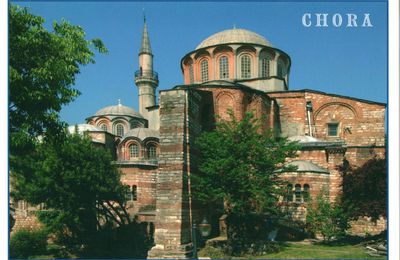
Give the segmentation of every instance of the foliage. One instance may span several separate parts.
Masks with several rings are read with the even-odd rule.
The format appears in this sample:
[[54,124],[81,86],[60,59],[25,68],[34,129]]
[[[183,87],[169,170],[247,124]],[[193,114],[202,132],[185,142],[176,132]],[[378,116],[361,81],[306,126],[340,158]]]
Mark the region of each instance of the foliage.
[[387,217],[387,182],[386,159],[376,158],[376,157],[367,161],[365,164],[358,168],[353,168],[346,160],[340,170],[343,177],[343,201],[347,210],[351,212],[353,218],[356,218],[364,216],[368,216],[375,220],[379,219],[380,216]]
[[148,256],[146,255],[153,245],[153,241],[152,236],[149,236],[146,231],[146,223],[131,222],[133,223],[115,228],[107,228],[97,231],[80,256],[84,258],[105,258],[144,259]]
[[38,145],[35,153],[31,155],[28,174],[18,175],[13,171],[12,184],[15,190],[12,196],[18,199],[23,199],[32,204],[44,203],[45,207],[49,209],[38,213],[39,220],[43,222],[50,231],[56,233],[61,243],[71,246],[77,246],[87,243],[92,237],[95,231],[108,222],[114,222],[120,225],[128,224],[130,221],[124,207],[124,200],[125,188],[120,181],[120,175],[115,165],[111,164],[112,158],[110,152],[102,147],[96,147],[89,138],[74,135],[68,135],[60,142],[56,140],[49,140]]
[[26,229],[21,229],[17,231],[11,236],[10,243],[10,258],[27,258],[31,256],[42,254],[46,252],[47,242],[47,233],[43,230],[36,230],[30,231]]
[[71,87],[75,84],[76,75],[80,73],[80,67],[94,62],[94,49],[102,53],[108,52],[100,39],[85,40],[85,33],[81,27],[73,25],[64,20],[59,23],[54,22],[52,26],[53,31],[49,31],[43,26],[44,18],[29,13],[28,10],[11,4],[9,8],[9,110],[10,166],[13,171],[25,171],[24,167],[17,168],[22,164],[15,164],[22,156],[23,161],[34,149],[36,138],[46,132],[54,135],[60,133],[64,126],[60,120],[58,114],[63,106],[71,102],[79,95],[79,91]]
[[342,206],[339,199],[332,203],[330,201],[329,196],[327,190],[323,190],[316,200],[308,204],[307,211],[307,215],[306,217],[307,225],[312,233],[316,234],[319,233],[323,236],[324,241],[330,241],[333,239],[339,239],[346,235],[346,229],[349,228],[349,214]]
[[278,167],[284,163],[286,158],[295,156],[297,145],[282,138],[275,138],[271,131],[263,131],[261,127],[261,120],[255,119],[252,113],[246,113],[243,119],[239,121],[235,118],[231,111],[229,121],[221,120],[214,131],[203,133],[197,140],[197,147],[201,153],[200,174],[191,176],[192,190],[194,200],[207,205],[218,205],[224,204],[224,210],[227,215],[228,235],[228,242],[241,244],[250,239],[255,234],[253,228],[258,226],[251,222],[256,218],[263,221],[266,211],[270,217],[279,214],[279,210],[277,206],[278,199],[282,192],[281,187],[281,182],[278,177],[279,173]]

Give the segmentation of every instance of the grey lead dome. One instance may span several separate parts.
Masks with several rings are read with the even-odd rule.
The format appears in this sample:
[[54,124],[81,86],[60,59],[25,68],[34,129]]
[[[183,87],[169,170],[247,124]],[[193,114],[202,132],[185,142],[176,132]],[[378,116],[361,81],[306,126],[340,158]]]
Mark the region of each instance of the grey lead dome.
[[154,138],[159,138],[159,131],[147,128],[135,128],[130,130],[123,136],[122,141],[130,137],[135,137],[143,141],[144,140],[151,137]]
[[248,30],[242,29],[230,29],[212,35],[203,41],[197,46],[196,50],[199,49],[216,45],[234,43],[245,43],[256,44],[265,46],[272,47],[271,43],[266,39],[262,36],[258,34]]
[[133,109],[129,107],[119,104],[118,105],[110,106],[103,108],[99,110],[95,113],[95,116],[114,115],[124,116],[128,116],[140,118],[144,118],[143,117],[140,113],[137,112]]

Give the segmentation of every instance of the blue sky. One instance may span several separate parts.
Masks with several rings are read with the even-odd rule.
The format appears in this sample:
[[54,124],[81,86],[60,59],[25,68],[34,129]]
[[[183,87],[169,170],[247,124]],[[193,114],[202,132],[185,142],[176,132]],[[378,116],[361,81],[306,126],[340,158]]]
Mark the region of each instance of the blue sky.
[[[84,119],[103,107],[117,104],[117,100],[121,99],[123,104],[138,110],[137,91],[133,78],[134,73],[138,68],[138,54],[143,26],[143,7],[146,14],[150,38],[154,56],[154,68],[159,74],[160,82],[158,90],[167,89],[184,82],[180,67],[180,59],[187,53],[193,50],[203,40],[209,36],[220,31],[235,27],[251,30],[267,38],[273,45],[291,55],[292,63],[289,88],[293,90],[305,88],[380,102],[387,102],[387,28],[386,3],[333,3],[253,2],[237,2],[233,3],[221,2],[161,2],[157,3],[135,2],[70,2],[17,2],[18,5],[29,7],[30,11],[45,18],[47,25],[50,29],[51,22],[63,18],[72,23],[81,26],[86,31],[88,39],[101,38],[110,52],[106,55],[95,55],[96,63],[82,68],[81,73],[77,78],[75,87],[83,93],[75,101],[62,109],[61,118],[69,124],[83,123]],[[330,18],[336,13],[342,14],[346,24],[346,13],[354,13],[359,16],[359,27],[364,13],[369,13],[373,28],[358,28],[334,27],[330,22],[327,28],[313,27],[305,28],[301,21],[304,13],[328,13]]]

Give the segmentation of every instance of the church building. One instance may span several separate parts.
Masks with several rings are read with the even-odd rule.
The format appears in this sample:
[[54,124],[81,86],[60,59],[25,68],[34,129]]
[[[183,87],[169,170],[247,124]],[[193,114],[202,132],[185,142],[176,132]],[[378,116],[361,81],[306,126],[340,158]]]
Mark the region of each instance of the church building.
[[[158,92],[158,101],[156,93],[159,81],[158,74],[153,68],[153,54],[145,20],[139,56],[139,67],[134,74],[134,80],[138,90],[139,112],[120,103],[99,109],[94,115],[88,117],[85,124],[78,125],[78,131],[90,135],[94,143],[105,146],[113,151],[115,161],[122,174],[122,182],[129,187],[128,202],[129,212],[141,221],[154,223],[155,246],[149,252],[149,257],[185,257],[191,254],[191,225],[194,220],[190,208],[189,175],[197,170],[195,140],[203,131],[213,129],[216,120],[229,119],[228,110],[232,110],[236,118],[241,119],[246,112],[252,111],[257,118],[263,118],[263,127],[272,129],[277,137],[286,137],[300,144],[299,156],[288,160],[288,164],[296,166],[296,170],[281,173],[282,178],[289,182],[288,188],[291,192],[288,201],[293,207],[294,218],[304,218],[304,204],[310,196],[318,196],[323,188],[327,187],[332,201],[341,193],[341,177],[337,168],[346,159],[351,165],[360,166],[373,157],[385,157],[385,110],[387,104],[308,89],[290,90],[291,57],[257,33],[244,29],[229,29],[215,34],[202,41],[191,52],[184,54],[181,60],[182,80],[183,84]],[[380,231],[386,227],[370,225],[371,233]],[[75,127],[71,125],[70,130],[75,131]]]

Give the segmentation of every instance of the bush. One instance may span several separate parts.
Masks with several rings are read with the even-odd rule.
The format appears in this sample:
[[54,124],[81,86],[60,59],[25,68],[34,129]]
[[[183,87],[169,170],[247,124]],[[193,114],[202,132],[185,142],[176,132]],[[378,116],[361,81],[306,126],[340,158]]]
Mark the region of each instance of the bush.
[[330,241],[334,239],[338,239],[343,238],[346,234],[346,229],[349,228],[349,213],[345,211],[341,204],[339,200],[337,200],[333,203],[330,202],[326,191],[323,191],[321,195],[317,199],[315,204],[311,203],[307,208],[307,214],[306,218],[308,227],[311,232],[315,234],[320,233],[323,237],[323,241]]
[[30,231],[26,229],[22,229],[17,231],[11,238],[10,241],[10,258],[27,258],[31,256],[38,255],[46,253],[47,243],[47,233],[43,230],[38,230]]

